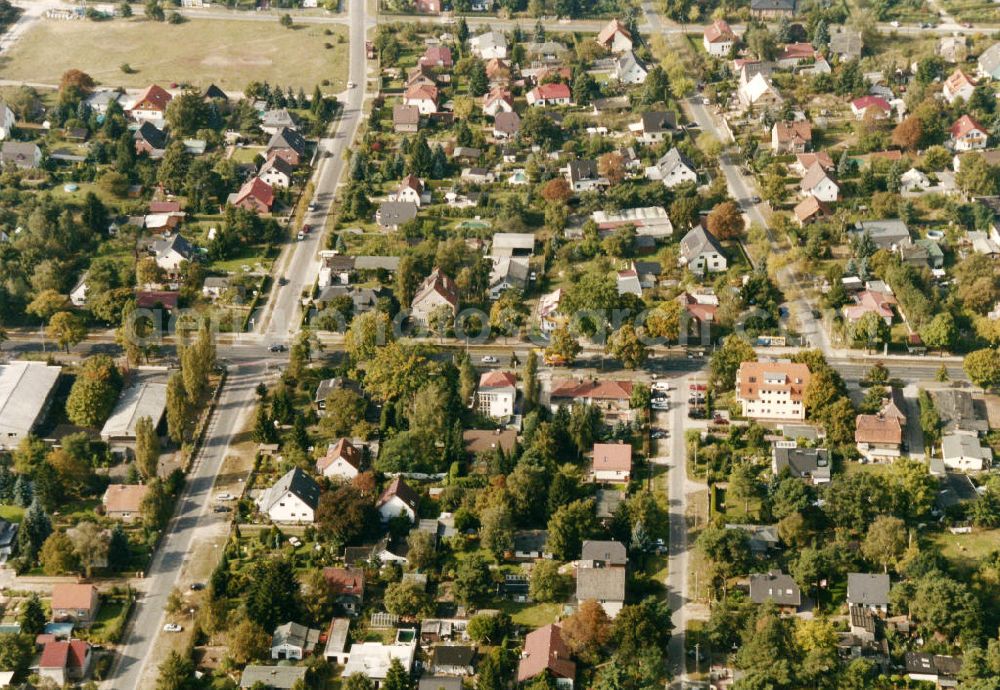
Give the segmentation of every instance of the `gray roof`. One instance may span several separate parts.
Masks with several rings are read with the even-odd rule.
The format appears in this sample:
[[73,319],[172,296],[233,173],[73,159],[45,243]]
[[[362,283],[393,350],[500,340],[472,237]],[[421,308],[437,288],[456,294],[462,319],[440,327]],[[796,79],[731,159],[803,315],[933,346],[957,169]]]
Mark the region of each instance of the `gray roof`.
[[857,222],[855,229],[849,231],[853,234],[868,232],[874,243],[877,247],[887,249],[910,237],[906,224],[900,219],[883,219]]
[[440,645],[433,648],[432,662],[434,666],[471,666],[475,657],[475,650],[473,647],[461,645]]
[[313,648],[316,644],[320,635],[320,631],[316,629],[312,629],[295,622],[288,622],[277,627],[273,634],[271,646],[274,647],[285,644],[306,649]]
[[22,168],[31,168],[35,167],[35,157],[40,148],[32,142],[23,142],[5,141],[0,149],[0,162],[5,165],[12,164]]
[[161,237],[157,237],[150,242],[149,246],[151,251],[157,255],[162,257],[172,250],[185,258],[189,258],[194,252],[194,248],[186,238],[178,232],[165,238]]
[[547,530],[522,530],[515,533],[513,539],[514,550],[522,552],[535,552],[540,553],[544,552],[548,536]]
[[397,104],[393,108],[393,123],[397,125],[418,125],[420,118],[420,112],[418,107],[413,105]]
[[494,130],[500,132],[510,135],[516,134],[520,130],[521,124],[521,119],[517,113],[513,111],[504,111],[498,113],[494,119]]
[[888,574],[868,573],[848,573],[847,601],[851,604],[859,604],[873,606],[885,606],[889,603],[890,578]]
[[267,110],[261,118],[261,125],[265,127],[285,127],[294,128],[296,125],[293,117],[289,111],[285,108]]
[[792,476],[798,478],[829,479],[831,469],[829,455],[827,449],[803,448],[793,448],[775,447],[773,451],[774,467],[776,474],[780,474],[786,467]]
[[544,42],[533,42],[523,43],[525,51],[528,55],[548,55],[561,56],[568,53],[569,49],[562,43],[554,41],[546,41]]
[[796,0],[751,0],[751,10],[758,11],[783,11],[794,12],[796,8]]
[[776,526],[772,525],[730,524],[725,524],[725,529],[742,530],[748,533],[748,540],[750,549],[755,552],[766,552],[767,550],[778,546],[780,542]]
[[985,447],[981,446],[978,436],[965,433],[946,434],[942,439],[942,454],[945,459],[959,457],[977,458],[987,464],[992,458],[992,451]]
[[498,232],[493,235],[491,251],[495,253],[498,250],[517,250],[530,252],[534,251],[535,237],[533,233]]
[[516,287],[522,287],[526,285],[529,273],[529,268],[528,259],[505,257],[495,263],[490,276],[490,287],[496,287],[506,282]]
[[995,43],[986,50],[979,56],[978,63],[981,70],[993,77],[1000,76],[1000,43]]
[[833,53],[854,58],[860,57],[863,49],[863,37],[860,31],[856,31],[846,27],[834,27],[830,34],[830,48]]
[[392,227],[401,225],[417,217],[418,206],[412,202],[386,201],[380,204],[378,211],[378,223],[383,227]]
[[249,665],[244,670],[241,679],[240,688],[250,688],[260,681],[267,687],[282,690],[288,690],[300,679],[305,680],[307,668],[300,666],[267,666]]
[[577,159],[569,162],[568,166],[570,179],[570,183],[581,180],[596,180],[600,177],[596,160],[590,159]]
[[692,161],[685,156],[676,147],[671,149],[657,161],[657,165],[663,177],[666,177],[677,168],[682,166],[692,171],[696,171],[697,169]]
[[705,253],[716,252],[720,254],[724,254],[721,245],[715,237],[700,225],[695,225],[682,239],[680,245],[680,252],[681,256],[685,261],[690,262]]
[[580,602],[592,599],[599,601],[623,602],[625,598],[626,584],[626,572],[624,568],[618,567],[579,567],[577,573],[576,600]]
[[146,120],[136,131],[133,136],[134,140],[142,139],[155,149],[166,149],[167,136],[165,132]]
[[17,361],[4,365],[0,365],[0,439],[8,438],[10,434],[25,436],[34,428],[44,411],[51,392],[55,386],[61,371],[60,366],[49,366],[40,362]]
[[351,620],[348,618],[334,618],[331,623],[325,648],[324,655],[329,657],[334,655],[343,653],[346,649]]
[[281,499],[289,492],[314,509],[317,507],[320,494],[320,487],[313,479],[300,468],[295,467],[284,475],[271,487],[262,494],[258,503],[262,512],[267,512]]
[[317,387],[314,399],[314,402],[320,402],[325,401],[332,392],[338,390],[343,389],[350,390],[361,395],[361,388],[359,384],[352,380],[341,377],[335,377],[321,380]]
[[352,299],[354,314],[370,311],[376,307],[380,294],[380,290],[365,287],[353,286],[331,285],[323,288],[316,299],[317,302],[327,303],[340,296],[347,296]]
[[400,257],[396,256],[357,256],[355,259],[355,270],[384,270],[392,272],[398,270]]
[[463,690],[462,679],[459,677],[433,676],[420,678],[417,690]]
[[156,427],[162,419],[166,407],[167,385],[163,383],[144,382],[124,389],[112,413],[105,423],[101,431],[101,437],[106,440],[111,439],[133,439],[136,435],[136,426],[140,418],[149,417]]
[[627,51],[619,56],[615,63],[615,67],[616,75],[620,76],[626,73],[635,67],[644,70],[646,70],[645,66],[641,63],[632,51]]
[[[939,475],[940,485],[935,501],[936,506],[942,510],[961,503],[976,500],[979,495],[970,477],[966,474],[958,472],[950,472],[943,469]],[[939,459],[935,459],[939,462],[944,463]]]
[[616,490],[602,488],[596,490],[596,517],[600,519],[604,519],[613,517],[615,511],[624,499],[624,492]]
[[760,604],[770,600],[781,606],[799,606],[801,602],[801,589],[791,576],[780,571],[772,571],[768,573],[750,575],[750,597],[753,602]]
[[940,678],[956,679],[962,667],[962,657],[935,655],[918,652],[906,652],[905,657],[905,667],[907,674],[928,675],[938,676]]
[[966,431],[985,432],[989,429],[988,421],[977,413],[975,402],[968,391],[951,389],[930,391],[934,406],[942,421],[942,431],[947,434],[959,430]]
[[655,111],[642,114],[641,120],[643,131],[647,133],[654,133],[672,131],[676,130],[677,126],[675,113],[671,111]]
[[268,143],[267,150],[269,151],[276,148],[289,148],[295,151],[300,155],[305,153],[306,147],[306,140],[296,131],[287,127],[281,127],[271,138]]
[[474,51],[481,51],[487,48],[498,47],[506,48],[508,44],[506,36],[504,33],[497,31],[488,31],[488,32],[478,35],[470,39],[470,45]]
[[617,566],[626,565],[628,561],[626,549],[622,543],[612,540],[587,540],[582,543],[580,560],[589,561],[598,561]]

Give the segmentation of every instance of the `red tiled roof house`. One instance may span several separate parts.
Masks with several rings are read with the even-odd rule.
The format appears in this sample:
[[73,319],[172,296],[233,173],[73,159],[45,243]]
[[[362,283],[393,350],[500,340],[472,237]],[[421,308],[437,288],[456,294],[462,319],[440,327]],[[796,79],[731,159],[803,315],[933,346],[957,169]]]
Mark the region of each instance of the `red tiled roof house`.
[[596,443],[593,448],[592,465],[592,475],[597,482],[630,482],[632,465],[632,445],[623,443]]
[[99,595],[95,586],[91,584],[60,583],[53,586],[51,605],[53,621],[74,621],[80,623],[88,623],[94,620],[99,607]]

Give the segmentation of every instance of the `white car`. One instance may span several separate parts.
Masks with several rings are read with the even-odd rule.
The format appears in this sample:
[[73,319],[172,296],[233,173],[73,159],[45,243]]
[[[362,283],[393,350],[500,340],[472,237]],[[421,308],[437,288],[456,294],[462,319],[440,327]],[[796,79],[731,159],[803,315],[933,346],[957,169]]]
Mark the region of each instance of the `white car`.
[[488,364],[497,364],[499,360],[494,356],[486,355],[481,358],[481,363]]
[[297,548],[302,545],[302,544],[301,540],[297,537],[292,535],[289,539],[289,543],[293,546]]
[[356,84],[352,81],[348,81],[347,83],[347,87],[348,89],[352,89],[355,88]]
[[901,22],[893,20],[895,21],[890,22],[890,25],[895,28],[899,28],[900,27],[900,23]]
[[662,391],[666,392],[671,390],[671,384],[667,381],[657,381],[652,384],[651,388],[656,391]]
[[235,496],[228,492],[223,492],[216,495],[216,501],[230,501],[235,499]]
[[181,632],[183,629],[181,625],[174,623],[169,623],[163,626],[163,632],[177,633]]

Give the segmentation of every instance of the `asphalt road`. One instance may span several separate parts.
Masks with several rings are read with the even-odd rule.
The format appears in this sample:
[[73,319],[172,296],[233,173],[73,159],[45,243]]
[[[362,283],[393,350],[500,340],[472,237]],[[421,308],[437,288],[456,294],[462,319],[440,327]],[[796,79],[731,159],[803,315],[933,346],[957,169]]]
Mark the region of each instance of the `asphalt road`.
[[270,341],[285,342],[298,331],[301,320],[301,295],[315,284],[320,265],[318,252],[326,247],[326,235],[322,231],[334,200],[346,161],[343,156],[354,140],[361,120],[367,77],[365,46],[366,21],[365,0],[350,0],[349,78],[356,86],[347,90],[344,104],[333,136],[320,140],[317,148],[318,163],[313,177],[315,210],[307,213],[304,222],[316,229],[301,240],[288,245],[277,263],[276,277],[284,276],[288,282],[285,286],[274,285],[272,295],[256,328]]

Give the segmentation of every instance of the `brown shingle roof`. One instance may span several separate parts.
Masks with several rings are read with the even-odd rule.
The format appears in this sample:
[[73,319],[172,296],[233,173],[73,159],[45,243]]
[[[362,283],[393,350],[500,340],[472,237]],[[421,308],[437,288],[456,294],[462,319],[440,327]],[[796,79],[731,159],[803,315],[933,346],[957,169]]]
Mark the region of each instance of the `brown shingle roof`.
[[615,381],[581,382],[573,380],[563,380],[554,385],[550,395],[551,398],[595,399],[612,400],[630,400],[633,388],[633,384],[629,381]]
[[317,469],[321,473],[338,458],[342,458],[356,469],[360,469],[362,454],[360,450],[356,447],[346,438],[340,438],[335,444],[330,446],[326,455],[318,460],[316,465]]
[[51,606],[53,610],[59,610],[90,609],[93,602],[94,584],[83,584],[61,583],[53,586]]
[[527,634],[525,639],[524,648],[519,665],[517,679],[519,683],[538,676],[547,669],[558,678],[574,679],[576,668],[575,663],[570,660],[569,650],[561,636],[560,629],[557,625],[551,624]]
[[400,477],[395,477],[383,492],[376,505],[381,506],[394,496],[398,497],[413,510],[416,511],[419,503],[419,495]]
[[630,471],[632,466],[632,444],[618,443],[595,443],[593,452],[592,467],[593,471]]
[[[802,401],[810,379],[810,373],[807,364],[787,362],[743,362],[740,366],[737,376],[737,392],[740,399],[753,400],[757,399],[762,389],[771,391],[788,390],[793,401]],[[782,381],[768,382],[767,378],[778,375],[783,377]]]
[[902,429],[898,419],[894,416],[887,417],[879,415],[857,415],[856,423],[855,441],[859,443],[877,443],[900,444],[902,440]]
[[103,503],[107,512],[128,512],[135,513],[139,512],[142,501],[148,491],[148,487],[143,485],[110,484],[103,497]]

